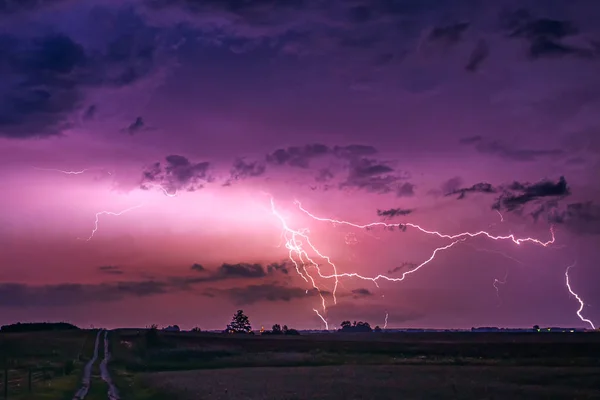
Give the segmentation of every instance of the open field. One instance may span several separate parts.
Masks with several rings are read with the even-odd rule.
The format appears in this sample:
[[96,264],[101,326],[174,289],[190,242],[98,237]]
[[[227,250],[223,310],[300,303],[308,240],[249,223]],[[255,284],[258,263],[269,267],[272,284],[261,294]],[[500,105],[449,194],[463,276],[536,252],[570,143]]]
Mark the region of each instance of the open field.
[[275,367],[156,373],[148,377],[153,385],[173,392],[180,400],[273,399],[349,400],[368,399],[380,399],[384,400],[433,398],[440,399],[488,399],[492,398],[515,399],[549,398],[558,399],[572,399],[599,398],[598,369],[590,368],[532,367],[491,367],[419,365],[375,366],[343,365],[320,367]]
[[[600,375],[600,334],[592,333],[354,333],[317,334],[298,336],[261,336],[202,333],[167,333],[142,330],[115,330],[108,335],[112,358],[108,368],[123,400],[252,399],[285,399],[434,398],[585,399],[600,398],[598,379]],[[80,384],[83,365],[92,357],[96,331],[83,331],[0,334],[0,350],[13,370],[18,371],[41,367],[60,368],[74,360],[71,374],[56,374],[35,382],[31,394],[22,388],[8,398],[37,400],[46,399],[70,400]],[[107,388],[96,363],[93,368],[90,391],[85,400],[107,399]],[[100,345],[99,360],[105,355]]]
[[[80,381],[82,365],[92,356],[96,331],[86,330],[73,330],[71,331],[23,332],[19,333],[0,333],[0,375],[4,375],[5,367],[8,372],[9,399],[26,399],[30,400],[47,399],[71,399]],[[0,381],[0,399],[4,394],[4,376]]]
[[143,331],[122,331],[114,336],[113,349],[114,357],[113,368],[117,370],[117,380],[124,389],[123,400],[148,399],[298,399],[379,398],[384,399],[433,397],[438,398],[600,398],[598,379],[600,375],[600,335],[592,333],[435,333],[331,334],[308,335],[296,337],[248,336],[201,333],[159,333],[159,341],[148,347]]

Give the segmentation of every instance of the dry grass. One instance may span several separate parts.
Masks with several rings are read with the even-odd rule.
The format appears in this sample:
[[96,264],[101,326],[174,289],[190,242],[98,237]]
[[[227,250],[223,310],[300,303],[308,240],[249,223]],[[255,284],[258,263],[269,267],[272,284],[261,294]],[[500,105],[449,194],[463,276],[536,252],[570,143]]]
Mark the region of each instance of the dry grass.
[[146,383],[161,390],[171,391],[177,399],[185,400],[266,399],[290,400],[294,399],[329,400],[379,399],[384,400],[433,398],[440,399],[589,399],[600,398],[600,390],[597,386],[598,368],[560,367],[483,367],[461,366],[347,366],[252,368],[153,373],[145,376]]

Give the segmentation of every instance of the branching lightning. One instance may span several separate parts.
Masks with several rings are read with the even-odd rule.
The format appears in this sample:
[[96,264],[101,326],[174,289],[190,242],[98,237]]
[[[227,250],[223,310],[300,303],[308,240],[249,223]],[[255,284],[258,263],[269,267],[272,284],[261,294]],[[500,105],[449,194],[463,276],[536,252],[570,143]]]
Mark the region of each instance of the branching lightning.
[[103,211],[101,211],[95,214],[95,221],[94,228],[88,238],[77,238],[80,240],[84,240],[89,241],[93,238],[99,227],[99,219],[100,215],[108,215],[119,216],[124,214],[135,209],[142,207],[145,204],[140,204],[126,209],[119,212]]
[[570,285],[569,279],[569,275],[568,275],[570,268],[574,267],[576,264],[576,262],[573,263],[566,268],[565,275],[566,284],[567,288],[571,295],[572,295],[576,298],[580,305],[580,306],[576,313],[579,318],[582,322],[588,323],[591,327],[591,328],[595,330],[595,327],[591,320],[584,318],[581,314],[582,311],[585,305],[585,304],[581,298],[573,291]]
[[329,222],[335,224],[346,225],[361,229],[365,229],[379,226],[388,228],[397,227],[404,229],[408,227],[414,228],[424,233],[452,240],[470,237],[485,236],[494,240],[512,240],[514,243],[519,245],[525,242],[532,242],[546,247],[549,245],[554,243],[555,239],[553,226],[550,229],[551,239],[545,242],[531,237],[523,238],[517,238],[512,234],[505,236],[495,236],[485,231],[473,232],[464,232],[452,235],[444,234],[437,231],[432,231],[425,229],[418,225],[410,223],[400,224],[392,224],[384,222],[374,222],[366,224],[357,224],[346,221],[320,217],[314,215],[302,207],[301,203],[296,200],[295,203],[301,211],[315,220],[325,222]]
[[[340,278],[353,278],[370,281],[378,287],[378,281],[383,280],[394,282],[403,281],[407,276],[416,272],[424,266],[434,260],[437,254],[471,238],[483,236],[493,240],[509,240],[518,245],[529,242],[546,247],[555,242],[554,229],[550,228],[551,239],[544,241],[532,237],[518,238],[512,234],[505,236],[496,236],[485,231],[473,232],[463,232],[456,234],[448,234],[429,230],[413,223],[395,224],[383,222],[374,222],[366,224],[357,224],[347,221],[315,216],[303,207],[299,201],[294,202],[298,209],[315,221],[326,222],[336,225],[344,225],[366,230],[376,227],[382,227],[390,229],[398,228],[404,231],[408,227],[413,228],[423,233],[451,240],[451,242],[434,250],[429,258],[405,272],[399,277],[392,277],[381,274],[374,276],[367,276],[354,272],[338,273],[338,268],[331,258],[320,251],[313,243],[310,238],[310,231],[306,228],[294,229],[289,226],[286,220],[277,210],[273,197],[270,197],[271,209],[272,214],[280,221],[282,229],[281,236],[284,239],[289,258],[294,265],[297,272],[304,281],[312,285],[320,297],[323,316],[315,307],[313,310],[325,324],[328,329],[327,317],[327,303],[323,292],[317,284],[315,278],[334,280],[333,287],[331,294],[334,304],[337,304],[336,292],[338,287]],[[327,265],[331,267],[332,273],[322,273],[321,265]],[[310,270],[316,270],[316,276],[311,275]],[[320,264],[313,258],[325,261]],[[496,280],[493,285],[497,291]],[[386,312],[386,327],[388,314]]]

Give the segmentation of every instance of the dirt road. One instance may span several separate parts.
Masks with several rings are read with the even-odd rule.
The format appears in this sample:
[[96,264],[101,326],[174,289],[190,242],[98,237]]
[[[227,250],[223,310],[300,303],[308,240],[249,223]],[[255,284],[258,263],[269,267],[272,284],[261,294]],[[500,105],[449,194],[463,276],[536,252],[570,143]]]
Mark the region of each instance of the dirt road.
[[103,335],[104,353],[104,358],[99,365],[101,377],[106,383],[108,387],[108,400],[118,400],[120,399],[118,391],[111,379],[108,368],[108,364],[111,356],[110,353],[108,335],[108,331],[104,330],[100,330],[96,337],[93,356],[84,368],[81,386],[74,396],[72,400],[81,400],[85,399],[90,389],[92,378],[92,369],[98,358],[101,334]]
[[94,347],[94,351],[92,359],[85,365],[83,373],[82,382],[81,386],[74,396],[72,400],[79,400],[84,399],[88,392],[90,387],[91,381],[91,377],[92,369],[98,357],[100,336],[103,331],[99,331],[97,334]]
[[104,331],[104,358],[100,364],[101,377],[106,383],[108,387],[108,400],[119,400],[119,394],[117,389],[111,379],[108,368],[108,364],[110,360],[111,355],[109,350],[108,331]]

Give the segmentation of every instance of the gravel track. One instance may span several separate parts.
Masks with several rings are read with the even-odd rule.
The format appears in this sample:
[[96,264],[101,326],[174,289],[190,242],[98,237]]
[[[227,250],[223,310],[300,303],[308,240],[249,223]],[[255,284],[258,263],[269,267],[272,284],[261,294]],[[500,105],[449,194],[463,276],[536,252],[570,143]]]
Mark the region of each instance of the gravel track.
[[76,393],[73,398],[73,400],[81,400],[85,398],[89,390],[91,382],[91,377],[92,369],[98,357],[100,336],[103,331],[99,331],[97,334],[94,347],[94,351],[92,359],[85,365],[82,379],[81,386]]

